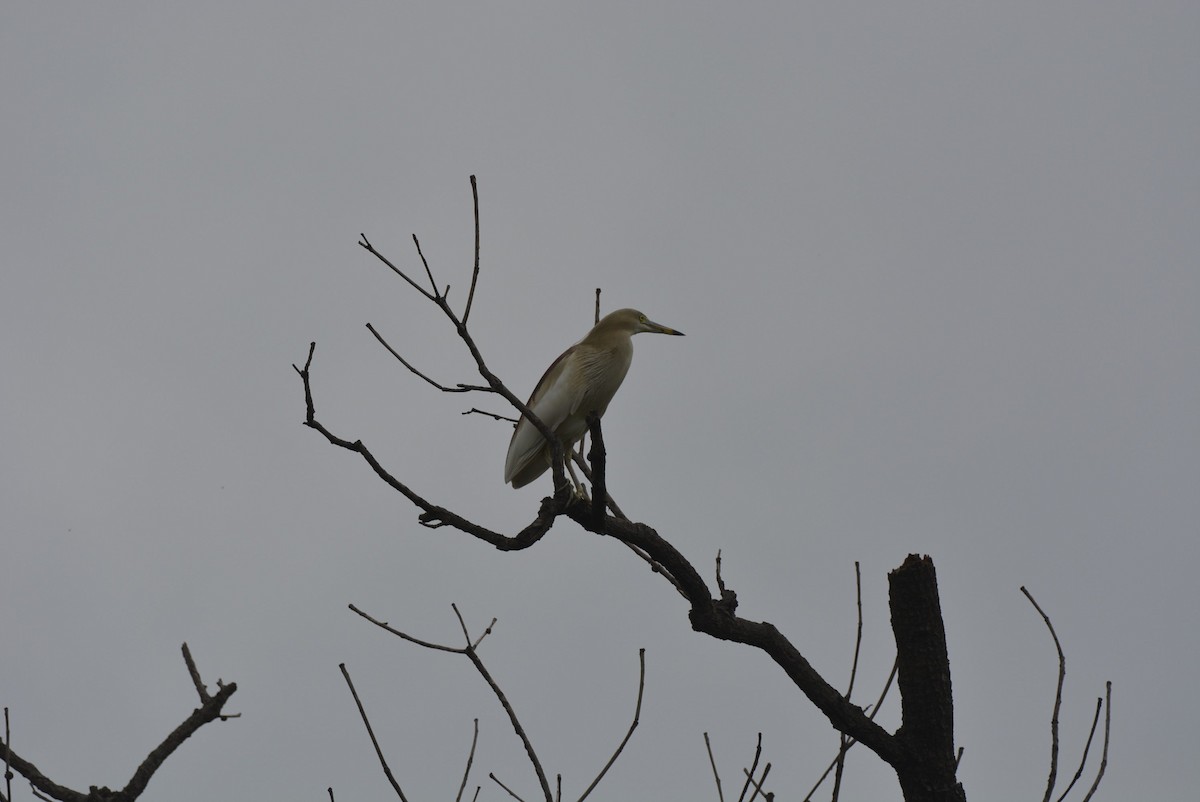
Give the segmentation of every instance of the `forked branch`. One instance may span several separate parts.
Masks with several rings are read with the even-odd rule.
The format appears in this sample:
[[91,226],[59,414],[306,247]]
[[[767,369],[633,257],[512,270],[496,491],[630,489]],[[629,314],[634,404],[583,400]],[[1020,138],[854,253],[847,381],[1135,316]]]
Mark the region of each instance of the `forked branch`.
[[[350,609],[358,615],[378,627],[406,641],[427,649],[466,656],[490,688],[508,717],[514,732],[521,741],[536,775],[546,802],[555,802],[546,774],[530,740],[511,703],[478,654],[478,648],[483,639],[491,632],[496,622],[494,617],[482,634],[473,641],[457,604],[452,606],[465,640],[464,646],[453,646],[431,642],[405,633],[370,615],[351,603]],[[645,649],[639,651],[639,677],[637,697],[633,720],[625,735],[599,773],[578,799],[583,802],[597,786],[621,754],[639,723],[645,683]],[[363,706],[343,664],[342,671],[350,688],[385,774],[399,797],[404,800],[404,796],[387,763],[375,737]],[[475,719],[475,732],[467,764],[457,798],[461,798],[473,760],[478,733],[478,719]],[[520,799],[518,794],[490,773],[490,778],[515,798]],[[559,780],[561,797],[561,776]]]
[[217,693],[209,693],[201,680],[186,643],[182,647],[186,666],[202,703],[157,746],[146,757],[123,788],[115,791],[105,787],[94,787],[86,794],[53,782],[34,765],[11,749],[7,727],[4,741],[0,743],[0,751],[5,757],[6,771],[11,768],[28,780],[34,793],[62,802],[93,802],[98,799],[114,802],[133,802],[144,792],[150,780],[166,759],[202,726],[213,721],[233,718],[239,714],[223,714],[223,708],[238,688],[236,683],[217,682]]

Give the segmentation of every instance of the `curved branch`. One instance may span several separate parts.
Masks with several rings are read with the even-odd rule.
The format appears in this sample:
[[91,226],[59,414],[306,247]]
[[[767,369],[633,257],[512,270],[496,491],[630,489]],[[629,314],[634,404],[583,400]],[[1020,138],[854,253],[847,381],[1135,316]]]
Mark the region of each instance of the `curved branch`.
[[618,758],[639,724],[645,684],[645,648],[640,648],[639,653],[639,680],[637,697],[633,719],[628,730],[614,752],[600,772],[579,798],[578,802],[583,802],[599,783]]
[[1058,659],[1058,676],[1055,697],[1051,719],[1051,734],[1050,767],[1043,802],[1049,802],[1056,783],[1060,744],[1059,739],[1059,720],[1065,676],[1065,655],[1058,637],[1050,619],[1027,589],[1022,585],[1020,589],[1043,619],[1053,639],[1056,648]]
[[516,535],[510,537],[478,525],[443,507],[436,505],[422,497],[387,471],[369,449],[361,440],[350,441],[334,434],[316,419],[315,406],[311,385],[311,365],[315,348],[315,342],[310,345],[308,357],[303,368],[292,365],[303,381],[307,411],[304,425],[319,432],[333,445],[359,454],[382,480],[423,511],[418,520],[426,527],[435,528],[449,525],[505,551],[518,550],[530,547],[544,536],[569,502],[569,498],[564,495],[544,499],[536,518]]
[[693,629],[716,638],[753,646],[767,653],[836,728],[861,742],[894,767],[905,762],[906,753],[889,733],[865,715],[862,709],[850,703],[814,669],[792,643],[770,623],[748,620],[735,615],[736,597],[731,591],[721,600],[713,599],[707,585],[696,570],[679,551],[649,526],[610,516],[598,521],[588,506],[577,505],[566,508],[565,514],[586,530],[611,537],[640,548],[662,565],[674,578],[691,605],[689,616]]

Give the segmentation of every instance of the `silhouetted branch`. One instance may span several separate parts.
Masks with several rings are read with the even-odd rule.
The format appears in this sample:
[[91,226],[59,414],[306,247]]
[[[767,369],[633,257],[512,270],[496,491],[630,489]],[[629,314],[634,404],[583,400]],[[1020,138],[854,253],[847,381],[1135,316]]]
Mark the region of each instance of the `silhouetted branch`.
[[474,263],[471,282],[468,297],[462,318],[462,324],[466,325],[472,306],[476,285],[480,270],[480,231],[479,200],[476,176],[471,174],[470,181],[472,190],[475,230],[475,240]]
[[706,748],[710,761],[718,793],[719,802],[724,802],[720,778],[715,762],[708,733],[704,732],[704,739]]
[[503,421],[515,424],[518,424],[518,419],[501,415],[476,408],[471,408],[471,409],[461,413],[462,415],[477,414],[483,415],[499,421]]
[[408,802],[390,767],[387,762],[373,730],[363,704],[354,686],[345,664],[341,663],[339,667],[349,688],[386,777],[402,802]]
[[496,621],[494,618],[480,638],[472,644],[464,621],[456,605],[451,605],[462,629],[467,644],[463,647],[454,647],[421,640],[391,627],[387,624],[350,605],[350,609],[377,626],[411,643],[430,649],[465,655],[490,687],[508,716],[515,732],[523,743],[528,757],[535,771],[547,802],[553,802],[551,792],[545,773],[532,745],[511,704],[478,655],[476,649],[477,644],[490,632]]
[[479,734],[479,718],[474,718],[474,729],[472,742],[468,756],[461,784],[454,802],[461,802],[462,795],[467,783],[470,771],[472,766]]
[[[361,238],[358,244],[366,250],[375,256],[426,298],[436,303],[440,299],[437,295],[431,294],[420,286],[406,274],[398,268],[388,259],[378,251],[377,251],[364,234],[360,233]],[[417,246],[419,255],[420,253],[419,242]],[[436,294],[436,285],[433,290]],[[422,261],[424,262],[424,258],[421,254]],[[432,284],[432,276],[430,278]],[[428,272],[427,264],[426,268]]]
[[750,769],[746,774],[747,776],[738,798],[738,802],[742,802],[751,785],[752,779],[755,773],[762,754],[762,734],[760,731],[757,736],[756,747],[754,757]]
[[639,678],[637,698],[633,720],[623,739],[600,772],[579,798],[579,802],[583,802],[605,775],[615,762],[630,739],[639,722],[644,690],[645,676],[645,648],[640,648],[639,653]]
[[370,450],[359,440],[351,441],[335,435],[316,419],[315,407],[311,385],[311,365],[315,348],[315,342],[311,346],[304,368],[293,367],[302,379],[305,393],[307,413],[304,425],[319,432],[333,445],[359,454],[382,480],[423,511],[418,520],[424,526],[434,528],[449,525],[486,542],[501,550],[518,550],[530,547],[544,536],[568,502],[566,496],[546,498],[543,502],[536,519],[517,534],[510,537],[479,526],[445,508],[428,501],[397,479],[382,466]]
[[1103,777],[1107,766],[1108,749],[1110,737],[1111,715],[1111,696],[1112,684],[1110,680],[1106,684],[1105,707],[1105,723],[1101,762],[1097,774],[1093,783],[1082,802],[1089,802],[1098,788]]
[[1063,802],[1067,795],[1081,777],[1086,764],[1095,733],[1096,733],[1100,715],[1104,702],[1103,697],[1098,697],[1093,719],[1083,751],[1079,765],[1074,775],[1065,790],[1057,797],[1056,802]]
[[14,776],[10,766],[11,760],[11,741],[9,708],[6,705],[3,710],[4,714],[4,726],[5,730],[4,739],[4,761],[5,767],[4,776],[6,791],[3,797],[3,802],[8,802],[12,801],[11,782]]
[[489,773],[489,778],[491,779],[511,796],[519,802],[524,802],[524,800],[511,789],[497,778],[494,773]]
[[11,747],[7,725],[4,742],[0,744],[6,757],[6,775],[9,767],[29,780],[33,794],[62,802],[94,802],[98,800],[112,800],[116,802],[132,802],[142,794],[153,775],[167,758],[201,727],[215,720],[236,717],[222,715],[221,710],[238,688],[236,683],[224,683],[218,680],[218,693],[210,694],[205,690],[185,642],[183,650],[186,665],[201,698],[201,706],[195,710],[146,756],[124,788],[114,791],[106,787],[91,787],[87,795],[53,782],[30,762],[20,757]]
[[770,802],[774,799],[774,794],[763,790],[763,785],[772,767],[772,763],[767,763],[764,768],[762,775],[756,781],[752,773],[743,769],[743,771],[747,776],[748,780],[754,788],[754,792],[747,802],[753,802],[761,794]]
[[444,385],[429,377],[410,363],[391,346],[379,333],[369,321],[365,326],[387,350],[411,372],[442,392],[454,393],[475,392],[495,392],[492,388],[483,386],[460,384],[454,387]]
[[[857,623],[855,645],[849,682],[845,696],[847,700],[851,699],[856,677],[862,640],[863,624],[861,585],[861,569],[859,561],[855,561],[856,595]],[[843,733],[839,733],[839,750],[835,762],[834,784],[831,796],[831,802],[836,802],[839,798],[846,753],[850,746],[850,738]]]
[[1026,597],[1042,617],[1054,641],[1058,657],[1059,669],[1051,721],[1051,742],[1050,765],[1046,789],[1043,798],[1043,802],[1049,802],[1056,782],[1059,751],[1059,716],[1062,699],[1062,694],[1065,677],[1065,656],[1058,637],[1048,616],[1024,586],[1019,589]]

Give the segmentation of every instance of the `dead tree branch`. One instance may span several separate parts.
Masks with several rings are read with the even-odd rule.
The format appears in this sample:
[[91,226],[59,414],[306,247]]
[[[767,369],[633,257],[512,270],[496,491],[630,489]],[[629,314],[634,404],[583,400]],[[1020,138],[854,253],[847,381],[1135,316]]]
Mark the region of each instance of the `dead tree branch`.
[[1051,730],[1050,765],[1043,802],[1049,802],[1056,783],[1059,752],[1059,719],[1065,675],[1065,657],[1061,644],[1054,628],[1048,616],[1026,588],[1022,586],[1020,590],[1026,597],[1041,616],[1053,639],[1058,657],[1058,675],[1055,696],[1050,725]]
[[92,786],[86,794],[53,782],[34,765],[11,749],[7,727],[4,742],[0,745],[6,757],[6,764],[28,780],[34,793],[61,802],[133,802],[144,792],[150,780],[165,760],[202,726],[217,719],[224,720],[237,716],[222,714],[224,706],[237,689],[236,683],[217,682],[218,692],[210,695],[201,681],[186,643],[182,647],[186,666],[201,700],[201,704],[157,746],[144,759],[126,785],[120,790]]
[[408,802],[386,759],[375,735],[365,709],[346,667],[342,662],[339,667],[354,700],[386,777],[399,798],[403,802]]
[[613,754],[597,776],[579,798],[578,802],[585,800],[599,783],[620,755],[639,724],[645,684],[645,648],[640,648],[639,653],[639,679],[637,697],[633,719],[629,728]]
[[[532,744],[518,718],[513,707],[500,687],[477,654],[476,646],[495,624],[494,618],[478,641],[472,642],[457,606],[452,606],[462,628],[466,643],[462,648],[433,643],[419,639],[395,629],[363,612],[351,604],[350,609],[377,626],[407,641],[429,649],[465,655],[492,690],[509,718],[514,731],[522,742],[527,755],[534,770],[546,802],[553,802],[552,793],[545,772]],[[495,781],[507,790],[509,789],[493,777]]]
[[[1065,678],[1065,658],[1064,651],[1051,620],[1026,587],[1019,588],[1042,618],[1054,642],[1058,658],[1058,676],[1051,718],[1051,750],[1049,776],[1043,802],[1048,802],[1053,791],[1056,782],[1059,752],[1059,716],[1061,708]],[[1057,798],[1056,802],[1062,802],[1082,775],[1097,726],[1101,706],[1106,707],[1105,729],[1101,763],[1095,780],[1084,798],[1084,802],[1090,799],[1097,789],[1106,769],[1110,725],[1111,681],[1106,686],[1106,697],[1097,700],[1097,706],[1078,768],[1067,787]]]

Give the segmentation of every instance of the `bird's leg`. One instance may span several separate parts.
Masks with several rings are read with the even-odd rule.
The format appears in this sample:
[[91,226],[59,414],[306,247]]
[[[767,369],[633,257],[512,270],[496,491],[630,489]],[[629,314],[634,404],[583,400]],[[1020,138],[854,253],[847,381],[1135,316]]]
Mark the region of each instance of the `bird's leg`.
[[572,467],[573,462],[576,454],[574,448],[567,448],[567,458],[564,460],[566,468],[574,485],[575,494],[585,502],[590,503],[590,498],[586,488],[578,479]]

